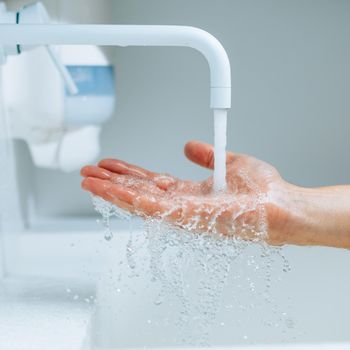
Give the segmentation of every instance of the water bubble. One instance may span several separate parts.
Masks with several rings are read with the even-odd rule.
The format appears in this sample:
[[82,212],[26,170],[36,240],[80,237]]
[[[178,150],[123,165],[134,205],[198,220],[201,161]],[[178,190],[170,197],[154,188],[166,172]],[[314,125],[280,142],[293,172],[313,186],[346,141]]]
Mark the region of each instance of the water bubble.
[[105,240],[109,241],[113,239],[113,234],[110,223],[110,218],[115,217],[123,219],[131,219],[131,214],[119,208],[113,204],[97,196],[92,196],[92,202],[94,207],[97,212],[101,214],[102,218],[102,224],[104,228],[104,236]]

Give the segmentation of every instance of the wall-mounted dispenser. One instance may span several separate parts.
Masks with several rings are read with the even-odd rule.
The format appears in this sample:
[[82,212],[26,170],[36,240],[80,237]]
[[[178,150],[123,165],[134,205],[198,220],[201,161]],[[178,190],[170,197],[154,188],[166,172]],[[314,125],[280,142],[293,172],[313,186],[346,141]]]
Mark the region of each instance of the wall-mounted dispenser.
[[[108,61],[102,51],[97,46],[63,46],[56,48],[49,46],[30,46],[14,45],[16,49],[10,45],[3,47],[2,58],[6,60],[6,64],[2,66],[2,86],[5,108],[13,137],[27,141],[35,165],[40,167],[72,171],[87,163],[93,162],[99,153],[99,136],[102,123],[109,119],[113,113],[115,102],[115,83],[113,66]],[[22,18],[27,23],[48,17],[44,7],[39,3],[24,7],[16,16],[7,15],[7,19]],[[0,12],[4,13],[5,8],[2,4]]]
[[[230,63],[225,49],[216,38],[207,32],[198,28],[187,26],[149,25],[100,25],[90,24],[86,25],[46,24],[20,24],[3,22],[0,26],[0,46],[3,51],[9,46],[25,47],[35,45],[97,45],[125,47],[129,46],[166,47],[190,47],[200,52],[207,59],[210,75],[210,107],[214,110],[216,115],[221,116],[220,120],[225,122],[227,109],[231,108],[231,72]],[[225,157],[220,157],[220,166],[215,165],[215,169],[225,169]],[[215,178],[220,179],[220,184],[225,184],[225,172],[223,171]]]

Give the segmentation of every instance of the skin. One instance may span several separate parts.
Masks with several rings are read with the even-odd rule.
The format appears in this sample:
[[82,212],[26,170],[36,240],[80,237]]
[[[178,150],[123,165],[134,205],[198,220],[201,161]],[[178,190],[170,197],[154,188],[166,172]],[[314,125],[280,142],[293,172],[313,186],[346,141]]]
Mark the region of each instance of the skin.
[[[269,164],[249,156],[227,152],[227,190],[223,193],[212,193],[212,177],[202,182],[185,181],[166,174],[159,174],[116,159],[105,159],[99,162],[97,166],[86,166],[80,171],[83,177],[82,188],[132,213],[145,217],[159,218],[179,227],[196,232],[206,232],[238,237],[249,240],[263,240],[272,245],[314,245],[350,248],[350,186],[339,186],[310,189],[295,186],[283,180],[276,169]],[[213,169],[214,161],[213,146],[195,141],[191,141],[185,145],[184,153],[189,160],[208,169]]]

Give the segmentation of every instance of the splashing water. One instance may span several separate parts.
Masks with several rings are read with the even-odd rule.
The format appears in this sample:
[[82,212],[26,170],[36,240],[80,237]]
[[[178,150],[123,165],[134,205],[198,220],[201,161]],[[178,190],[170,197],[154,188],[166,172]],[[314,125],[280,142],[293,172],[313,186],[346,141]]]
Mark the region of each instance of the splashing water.
[[195,234],[185,230],[176,229],[158,221],[151,220],[146,222],[145,228],[150,256],[150,267],[154,280],[160,284],[159,298],[157,304],[161,303],[172,295],[176,296],[181,306],[177,322],[180,332],[181,341],[186,344],[197,345],[208,345],[211,328],[214,323],[217,312],[219,308],[222,295],[232,263],[239,254],[240,250],[245,246],[246,242],[205,234]]
[[[214,110],[215,134],[214,163],[214,191],[202,197],[197,197],[190,194],[179,196],[166,192],[163,198],[172,203],[172,207],[156,218],[150,217],[145,219],[143,233],[137,232],[139,239],[132,230],[125,246],[125,264],[129,269],[128,279],[147,275],[150,271],[152,283],[157,283],[159,291],[152,303],[157,306],[166,305],[171,308],[174,297],[180,305],[179,309],[172,306],[179,315],[172,319],[177,326],[181,342],[190,345],[206,346],[210,344],[210,336],[217,322],[222,329],[226,323],[216,318],[221,308],[227,284],[233,282],[235,286],[228,304],[223,308],[231,313],[230,318],[236,319],[238,313],[245,315],[247,310],[255,310],[260,305],[268,305],[268,311],[272,310],[279,321],[267,321],[266,323],[275,327],[283,322],[271,296],[273,255],[283,259],[283,271],[290,269],[281,251],[267,246],[264,242],[268,233],[265,205],[266,198],[259,188],[242,169],[237,169],[237,183],[232,184],[230,191],[226,191],[226,137],[227,111],[222,109]],[[130,220],[132,215],[98,197],[93,197],[94,208],[102,215],[105,239],[110,240],[114,237],[110,225],[110,218],[115,217]],[[260,253],[249,257],[245,255],[252,245],[252,241],[260,244]],[[233,269],[233,264],[249,265],[255,278],[246,274],[246,270],[240,271],[238,265]],[[243,305],[241,301],[247,294],[251,292],[248,305]],[[242,339],[249,339],[247,332],[249,324],[243,326],[244,335]],[[130,179],[128,185],[133,186],[134,179]],[[223,236],[221,232],[227,228],[227,235]],[[207,224],[203,231],[203,218]],[[136,242],[140,240],[144,240],[140,245]],[[148,318],[147,325],[152,324]],[[176,216],[176,220],[168,220]],[[262,300],[256,300],[259,295]],[[261,314],[267,314],[265,309]]]
[[[266,214],[264,204],[264,196],[246,174],[242,173],[240,176],[255,195],[255,200],[248,206],[244,203],[239,203],[235,194],[216,193],[212,194],[213,198],[222,202],[222,210],[214,215],[210,212],[206,213],[210,219],[207,233],[198,233],[197,230],[201,215],[208,209],[202,207],[190,221],[178,223],[182,228],[172,226],[166,222],[168,212],[157,218],[146,218],[143,232],[145,244],[141,246],[148,254],[138,254],[134,241],[135,233],[130,232],[130,238],[125,246],[126,264],[132,272],[128,277],[139,277],[150,271],[152,282],[158,284],[159,290],[158,295],[153,302],[158,307],[174,297],[180,305],[177,318],[173,319],[178,329],[181,342],[190,345],[210,345],[210,336],[215,324],[228,281],[232,280],[237,284],[229,302],[232,320],[236,317],[233,306],[238,304],[240,313],[257,308],[259,303],[270,306],[277,318],[278,311],[276,307],[271,307],[273,300],[271,296],[271,273],[274,249],[262,244],[267,234]],[[110,217],[130,219],[131,215],[98,197],[92,197],[95,208],[102,216],[106,239],[111,239],[113,235],[110,226]],[[239,207],[238,214],[232,218],[231,236],[222,236],[216,229],[220,215],[233,203]],[[240,236],[253,237],[253,241],[261,243],[262,253],[245,259],[244,253],[252,244],[240,238]],[[238,272],[237,266],[232,270],[233,264],[238,262],[250,266],[257,277],[244,276],[247,272]],[[255,297],[260,296],[262,301],[254,301],[253,296],[248,305],[242,305],[241,299],[248,293]],[[187,211],[184,203],[174,201],[174,211],[181,209]],[[287,262],[278,250],[274,255],[283,259],[284,270],[288,269]],[[257,280],[263,280],[265,285],[259,288]],[[282,322],[268,321],[273,327]],[[218,322],[223,328],[226,322]],[[255,212],[254,217],[247,215]],[[149,260],[144,260],[147,255]]]
[[104,200],[101,198],[96,196],[92,196],[92,202],[95,209],[102,217],[102,224],[104,228],[104,236],[107,241],[111,240],[113,237],[113,233],[111,229],[110,222],[110,218],[114,216],[115,217],[123,219],[131,219],[131,214],[121,209],[109,202]]
[[215,109],[214,112],[214,191],[224,191],[226,188],[226,149],[227,127],[227,109]]

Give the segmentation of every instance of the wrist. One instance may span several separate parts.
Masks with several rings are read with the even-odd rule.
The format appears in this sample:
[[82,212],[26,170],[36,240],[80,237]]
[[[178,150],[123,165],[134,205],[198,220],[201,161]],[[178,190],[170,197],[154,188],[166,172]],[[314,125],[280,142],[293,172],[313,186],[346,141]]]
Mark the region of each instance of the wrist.
[[269,226],[271,238],[280,244],[307,245],[313,245],[328,246],[350,248],[350,188],[345,186],[341,187],[309,188],[302,188],[286,183],[271,193],[271,199],[269,218]]

